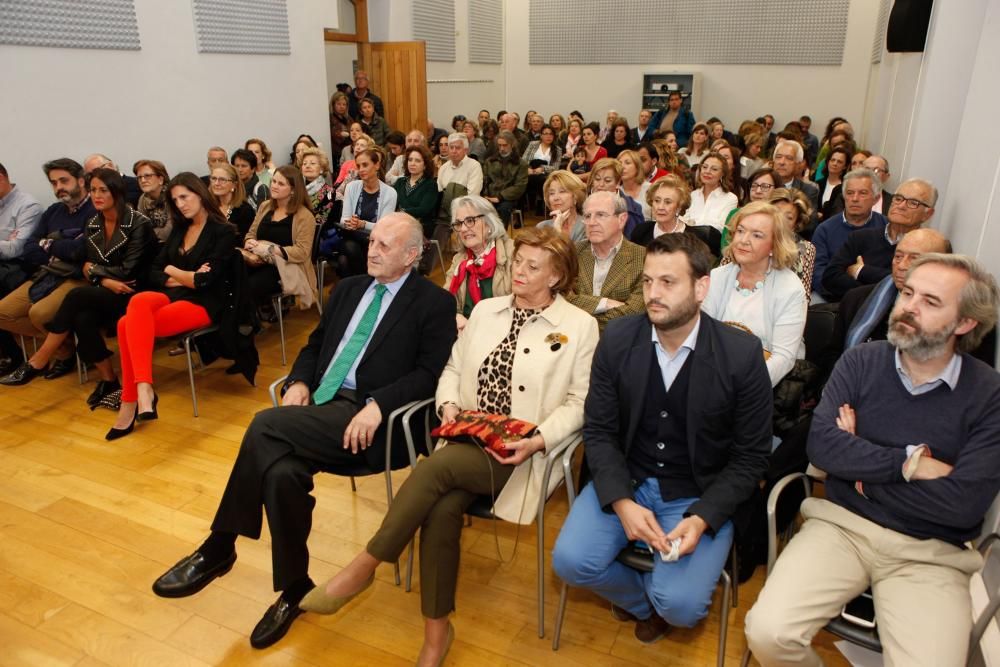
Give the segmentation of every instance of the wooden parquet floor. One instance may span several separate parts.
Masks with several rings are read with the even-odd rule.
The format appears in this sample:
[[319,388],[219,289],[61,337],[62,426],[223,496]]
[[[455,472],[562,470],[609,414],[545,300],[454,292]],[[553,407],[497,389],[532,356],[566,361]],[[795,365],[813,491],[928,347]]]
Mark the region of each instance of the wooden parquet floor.
[[[193,419],[184,357],[168,357],[165,342],[154,353],[154,372],[160,397],[160,419],[111,444],[102,439],[114,416],[108,410],[88,411],[84,402],[94,383],[79,385],[74,375],[17,388],[0,387],[0,665],[22,667],[57,665],[405,665],[414,663],[422,640],[418,576],[411,594],[394,585],[391,565],[380,567],[374,588],[334,616],[302,615],[282,642],[262,652],[249,647],[248,634],[273,599],[268,532],[258,541],[240,539],[235,569],[193,597],[174,600],[159,599],[150,590],[155,578],[204,539],[245,428],[256,411],[268,405],[267,385],[288,370],[281,366],[276,329],[258,337],[262,363],[255,388],[223,372],[224,360],[196,373],[201,416]],[[507,559],[519,539],[515,558],[508,563],[498,560],[492,523],[478,520],[463,532],[461,569],[455,623],[457,638],[448,665],[714,665],[719,624],[719,594],[705,623],[692,630],[677,629],[656,645],[643,646],[632,637],[632,626],[613,621],[604,602],[584,591],[572,591],[560,651],[550,650],[559,583],[549,569],[543,574],[546,586],[546,637],[539,640],[536,630],[535,528],[497,524],[500,548]],[[314,527],[310,541],[312,578],[323,581],[346,564],[366,543],[386,510],[383,477],[359,478],[355,494],[345,478],[317,476]],[[726,664],[737,664],[745,646],[743,620],[763,582],[761,571],[739,590],[739,606],[730,613]],[[314,311],[292,313],[286,322],[290,362],[318,320]],[[545,548],[549,554],[567,511],[566,495],[560,488],[546,511]],[[829,664],[844,664],[825,636],[822,651]],[[406,473],[393,475],[397,486]]]

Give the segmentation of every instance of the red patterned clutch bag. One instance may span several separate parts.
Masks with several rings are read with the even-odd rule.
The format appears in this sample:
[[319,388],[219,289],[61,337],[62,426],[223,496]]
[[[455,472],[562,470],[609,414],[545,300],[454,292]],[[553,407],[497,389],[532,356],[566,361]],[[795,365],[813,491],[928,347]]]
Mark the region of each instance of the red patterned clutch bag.
[[475,411],[464,411],[457,414],[455,422],[442,425],[432,430],[431,435],[456,442],[467,442],[491,449],[503,458],[510,454],[503,444],[530,437],[536,432],[538,426],[525,421],[501,415]]

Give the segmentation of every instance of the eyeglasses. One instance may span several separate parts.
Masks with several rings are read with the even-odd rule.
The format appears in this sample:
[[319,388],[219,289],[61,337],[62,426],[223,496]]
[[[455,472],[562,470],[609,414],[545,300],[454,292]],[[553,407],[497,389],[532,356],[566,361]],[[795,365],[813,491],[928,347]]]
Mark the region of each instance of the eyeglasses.
[[464,227],[471,229],[478,222],[486,217],[484,214],[478,214],[461,219],[457,219],[451,224],[452,230],[458,230]]
[[233,182],[233,179],[226,177],[219,177],[211,176],[209,180],[213,183],[220,183]]
[[772,190],[775,186],[771,184],[765,183],[755,183],[750,186],[750,191],[766,192]]
[[931,205],[917,199],[909,198],[896,194],[891,197],[891,203],[895,205],[905,206],[908,209],[914,210],[921,207],[931,208]]
[[146,180],[155,178],[158,175],[154,173],[143,173],[145,174],[141,174],[137,175],[137,179],[141,181],[142,180]]
[[870,170],[879,175],[885,174],[889,174],[889,171],[880,167],[875,167]]

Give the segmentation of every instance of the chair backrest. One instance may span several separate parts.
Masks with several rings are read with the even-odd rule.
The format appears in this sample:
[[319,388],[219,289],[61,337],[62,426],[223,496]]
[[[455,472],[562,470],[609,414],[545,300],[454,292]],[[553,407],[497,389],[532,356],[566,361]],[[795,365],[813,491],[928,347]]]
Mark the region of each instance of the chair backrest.
[[997,617],[1000,606],[1000,549],[996,543],[1000,538],[1000,533],[992,532],[980,541],[979,550],[983,553],[984,561],[982,570],[970,579],[970,592],[975,622],[970,638],[968,665],[977,665],[1000,664],[1000,621]]

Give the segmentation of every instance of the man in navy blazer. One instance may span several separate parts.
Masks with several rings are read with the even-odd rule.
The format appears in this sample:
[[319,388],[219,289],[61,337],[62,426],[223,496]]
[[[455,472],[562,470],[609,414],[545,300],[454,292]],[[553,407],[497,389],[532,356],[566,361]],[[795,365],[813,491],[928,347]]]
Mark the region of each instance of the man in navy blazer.
[[[553,568],[568,584],[589,588],[611,602],[616,619],[636,621],[635,636],[646,644],[660,638],[671,624],[690,628],[705,616],[734,537],[734,529],[746,526],[750,508],[748,503],[765,471],[772,440],[772,392],[760,340],[700,313],[700,305],[707,295],[712,258],[702,241],[686,234],[665,234],[648,244],[642,277],[646,313],[617,319],[608,325],[595,354],[585,412],[583,436],[593,481],[580,492],[562,529],[553,554]],[[674,550],[675,562],[657,556],[650,576],[615,561],[618,553],[632,541],[640,541],[665,556]]]
[[[311,527],[313,475],[321,470],[365,466],[374,472],[385,467],[385,416],[409,402],[432,396],[456,337],[453,296],[412,270],[419,259],[424,237],[420,223],[405,213],[392,213],[378,222],[371,233],[368,254],[368,275],[342,279],[332,294],[319,324],[300,353],[285,384],[282,406],[257,413],[247,430],[207,540],[195,552],[177,563],[154,583],[154,592],[163,597],[184,597],[197,592],[215,578],[229,572],[236,558],[236,535],[259,539],[265,510],[271,534],[274,589],[282,593],[254,629],[250,639],[256,649],[278,642],[301,611],[297,604],[314,585],[308,574],[309,555],[306,543]],[[330,377],[344,380],[330,385]]]

